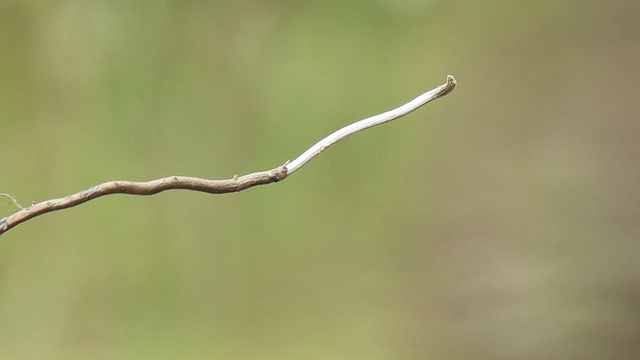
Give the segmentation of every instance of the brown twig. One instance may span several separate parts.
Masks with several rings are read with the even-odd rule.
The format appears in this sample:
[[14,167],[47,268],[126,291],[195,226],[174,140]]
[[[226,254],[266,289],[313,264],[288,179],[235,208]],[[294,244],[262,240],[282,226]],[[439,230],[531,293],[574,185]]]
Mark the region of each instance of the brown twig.
[[362,130],[394,120],[415,110],[431,101],[444,96],[451,92],[456,86],[456,80],[450,74],[445,83],[392,110],[353,123],[332,133],[319,141],[299,156],[293,160],[273,169],[240,176],[235,176],[231,179],[215,180],[183,176],[171,176],[144,182],[125,181],[119,180],[106,182],[77,193],[62,197],[39,202],[27,207],[21,207],[13,197],[7,194],[0,194],[9,198],[21,209],[0,220],[0,235],[23,222],[43,214],[54,211],[76,206],[99,197],[112,194],[151,195],[167,190],[182,189],[217,194],[242,191],[251,187],[280,181],[297,170],[332,144]]

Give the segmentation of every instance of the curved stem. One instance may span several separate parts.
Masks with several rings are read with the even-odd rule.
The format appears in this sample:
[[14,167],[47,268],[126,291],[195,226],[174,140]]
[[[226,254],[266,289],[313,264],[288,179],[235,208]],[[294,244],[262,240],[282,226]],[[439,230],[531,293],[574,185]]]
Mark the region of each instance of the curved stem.
[[339,129],[322,139],[316,143],[296,158],[284,165],[287,168],[288,174],[291,174],[301,168],[301,167],[330,146],[343,139],[351,135],[374,126],[389,122],[399,118],[440,97],[444,96],[452,91],[456,85],[456,79],[452,76],[448,74],[446,83],[424,93],[412,100],[398,107],[383,113],[363,119]]
[[218,194],[242,191],[251,187],[280,181],[299,169],[329,146],[346,137],[371,127],[385,123],[406,115],[431,101],[446,95],[455,88],[456,82],[453,76],[449,75],[445,84],[441,85],[394,109],[356,122],[342,128],[322,139],[292,161],[273,169],[254,173],[223,180],[214,180],[183,176],[171,176],[144,182],[125,181],[119,180],[102,183],[77,193],[62,197],[39,202],[23,208],[18,203],[13,197],[0,192],[0,196],[8,197],[20,210],[0,220],[0,235],[14,227],[28,220],[46,213],[76,206],[99,197],[112,194],[151,195],[167,190],[180,189],[199,191]]

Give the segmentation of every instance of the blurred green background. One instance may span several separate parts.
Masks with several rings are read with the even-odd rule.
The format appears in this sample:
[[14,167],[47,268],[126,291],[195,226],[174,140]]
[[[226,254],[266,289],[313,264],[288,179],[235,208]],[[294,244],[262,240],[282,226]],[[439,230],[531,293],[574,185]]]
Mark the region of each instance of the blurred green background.
[[[640,1],[456,1],[398,0],[299,2],[287,1],[69,1],[0,0],[0,191],[15,195],[22,205],[75,192],[111,179],[145,180],[174,174],[223,178],[278,166],[340,126],[394,107],[443,82],[449,73],[459,80],[456,91],[398,122],[361,133],[331,148],[284,182],[224,196],[176,190],[151,197],[111,196],[24,223],[0,237],[0,359],[627,359],[640,357],[640,126],[637,103],[640,92]],[[0,217],[16,209],[7,199],[0,201]]]

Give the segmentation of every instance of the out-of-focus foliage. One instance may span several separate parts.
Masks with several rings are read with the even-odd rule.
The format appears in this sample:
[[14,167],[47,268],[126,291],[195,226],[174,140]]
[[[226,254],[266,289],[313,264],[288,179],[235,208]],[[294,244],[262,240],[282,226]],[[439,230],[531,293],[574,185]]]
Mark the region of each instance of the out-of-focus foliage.
[[[116,178],[142,180],[174,174],[221,178],[280,165],[335,128],[395,106],[455,75],[459,83],[457,91],[396,123],[362,133],[335,146],[284,182],[228,196],[174,191],[149,198],[113,196],[27,222],[0,238],[0,359],[616,359],[640,357],[640,165],[640,129],[637,100],[640,93],[640,3],[636,1],[429,1],[401,0],[298,2],[272,1],[0,1],[0,191],[15,195],[23,204],[70,193]],[[0,203],[0,217],[15,209],[9,201]]]

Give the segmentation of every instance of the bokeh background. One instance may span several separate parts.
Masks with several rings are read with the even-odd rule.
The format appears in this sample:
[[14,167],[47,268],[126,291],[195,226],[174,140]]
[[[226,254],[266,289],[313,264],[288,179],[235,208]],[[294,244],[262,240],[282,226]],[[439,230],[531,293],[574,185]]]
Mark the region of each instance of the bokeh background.
[[[330,149],[284,182],[223,196],[175,190],[150,197],[112,196],[28,221],[0,238],[0,359],[628,359],[640,357],[640,131],[637,102],[640,91],[640,1],[456,1],[398,0],[297,2],[289,1],[68,1],[0,0],[0,191],[14,195],[23,205],[75,192],[110,179],[146,180],[174,174],[221,178],[275,167],[294,157],[324,135],[352,121],[390,109],[443,82],[449,73],[459,80],[456,91],[397,122],[356,135]],[[7,199],[0,201],[0,217],[17,210]]]

